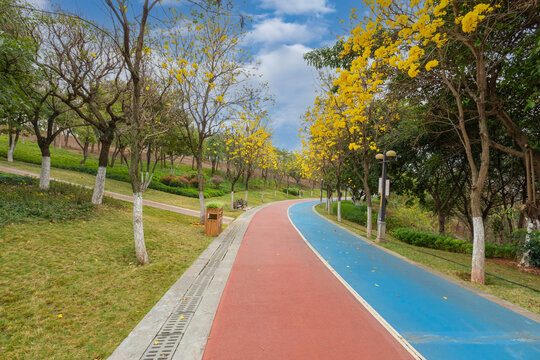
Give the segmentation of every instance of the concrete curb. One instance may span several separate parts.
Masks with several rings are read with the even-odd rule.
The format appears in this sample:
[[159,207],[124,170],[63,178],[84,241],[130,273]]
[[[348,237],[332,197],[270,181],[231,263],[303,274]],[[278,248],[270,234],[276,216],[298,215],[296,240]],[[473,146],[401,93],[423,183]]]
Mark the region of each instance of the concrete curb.
[[387,249],[371,240],[364,237],[327,218],[317,212],[315,208],[318,205],[316,204],[311,208],[317,215],[329,222],[339,227],[354,236],[357,237],[371,245],[396,257],[428,272],[456,285],[457,285],[482,297],[536,322],[540,323],[540,315],[539,315],[507,301],[493,295],[485,292],[473,286],[458,280],[454,278],[405,257],[391,250]]
[[232,241],[210,284],[203,294],[203,298],[192,318],[176,350],[173,355],[172,359],[201,359],[203,355],[216,311],[241,242],[252,218],[258,211],[271,204],[266,204],[253,209],[240,216],[218,236],[167,292],[115,350],[108,359],[113,360],[127,360],[140,359],[174,309],[221,244],[233,237]]

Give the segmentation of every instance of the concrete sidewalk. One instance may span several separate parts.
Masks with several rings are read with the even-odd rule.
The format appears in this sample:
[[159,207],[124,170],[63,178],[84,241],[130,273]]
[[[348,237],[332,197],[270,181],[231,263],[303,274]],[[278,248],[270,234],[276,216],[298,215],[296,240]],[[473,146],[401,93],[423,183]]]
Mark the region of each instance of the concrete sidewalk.
[[[165,210],[173,212],[190,216],[199,217],[200,211],[175,206],[152,201],[143,199],[143,205]],[[30,177],[39,178],[40,175],[34,173],[11,168],[4,167],[0,166],[0,171]],[[133,203],[133,198],[130,196],[112,192],[106,191],[103,193],[107,196],[124,201]],[[73,185],[82,186],[89,189],[94,189],[88,186],[84,186],[79,184],[59,179],[51,178],[52,181],[60,182],[69,184]],[[229,224],[235,219],[231,217],[225,216],[223,218],[223,223]]]

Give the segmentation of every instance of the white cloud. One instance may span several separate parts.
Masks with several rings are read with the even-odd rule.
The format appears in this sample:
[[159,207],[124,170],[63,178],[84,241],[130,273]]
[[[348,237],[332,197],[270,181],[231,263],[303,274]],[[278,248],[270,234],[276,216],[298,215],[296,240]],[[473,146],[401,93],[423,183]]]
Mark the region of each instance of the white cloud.
[[311,13],[322,14],[334,11],[331,7],[329,7],[326,0],[261,0],[262,6],[264,8],[274,9],[277,13],[284,14],[302,14]]
[[259,70],[263,75],[263,79],[268,82],[271,91],[275,96],[276,104],[274,108],[270,110],[270,114],[277,139],[278,146],[290,148],[296,147],[299,142],[297,135],[300,124],[300,116],[305,113],[306,108],[313,103],[316,80],[314,70],[307,65],[303,58],[303,54],[313,49],[299,44],[285,45],[271,51],[260,53],[256,56],[256,60],[260,63]]
[[309,41],[318,36],[320,32],[318,29],[310,29],[304,24],[300,24],[292,22],[286,22],[279,18],[271,18],[255,24],[253,30],[247,34],[245,41],[249,43],[263,43],[267,44],[282,43],[304,43]]

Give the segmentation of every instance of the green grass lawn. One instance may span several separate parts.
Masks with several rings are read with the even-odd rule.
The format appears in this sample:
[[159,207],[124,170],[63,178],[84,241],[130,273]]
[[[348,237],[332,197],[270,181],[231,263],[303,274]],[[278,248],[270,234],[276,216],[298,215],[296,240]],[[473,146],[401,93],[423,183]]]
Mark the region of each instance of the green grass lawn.
[[[502,280],[492,276],[486,276],[486,285],[473,284],[469,282],[470,274],[471,255],[424,248],[411,245],[401,242],[387,234],[387,243],[379,244],[384,247],[417,262],[454,278],[465,282],[493,295],[522,307],[532,312],[540,314],[540,293],[531,290]],[[486,259],[486,271],[497,276],[535,288],[540,290],[540,276],[523,272],[503,265],[495,259]],[[340,225],[366,238],[366,228],[353,222],[343,220]],[[337,216],[327,214],[323,205],[319,205],[315,208],[320,214],[337,223]],[[467,268],[428,254],[431,254],[469,266]],[[371,241],[375,239],[376,231],[375,227]]]
[[[83,207],[71,218],[56,219],[56,212],[40,211],[33,216],[18,217],[11,213],[12,222],[0,226],[0,359],[104,359],[111,353],[169,288],[194,261],[213,239],[203,235],[200,227],[191,225],[195,218],[148,207],[144,207],[144,229],[150,264],[146,266],[137,266],[133,242],[131,205],[108,198],[103,206],[87,208]],[[58,205],[59,198],[75,202],[81,199],[65,190],[66,184],[59,187],[52,186],[51,193],[39,191],[36,185],[26,185],[24,198],[28,203],[45,202],[43,209]],[[6,202],[11,190],[4,184],[0,184],[0,202]],[[86,195],[86,201],[92,196],[88,190]],[[21,211],[10,208],[4,211]]]

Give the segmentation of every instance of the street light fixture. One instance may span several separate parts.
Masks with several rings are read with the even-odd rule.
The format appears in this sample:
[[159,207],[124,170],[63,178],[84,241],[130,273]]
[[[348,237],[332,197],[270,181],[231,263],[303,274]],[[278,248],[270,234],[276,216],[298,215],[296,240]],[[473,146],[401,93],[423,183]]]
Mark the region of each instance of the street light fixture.
[[386,192],[387,162],[394,160],[397,155],[395,151],[390,150],[382,153],[378,153],[375,158],[381,161],[382,165],[382,173],[381,196],[381,202],[377,225],[377,235],[376,242],[385,242],[385,234],[386,226],[385,222],[386,202]]

